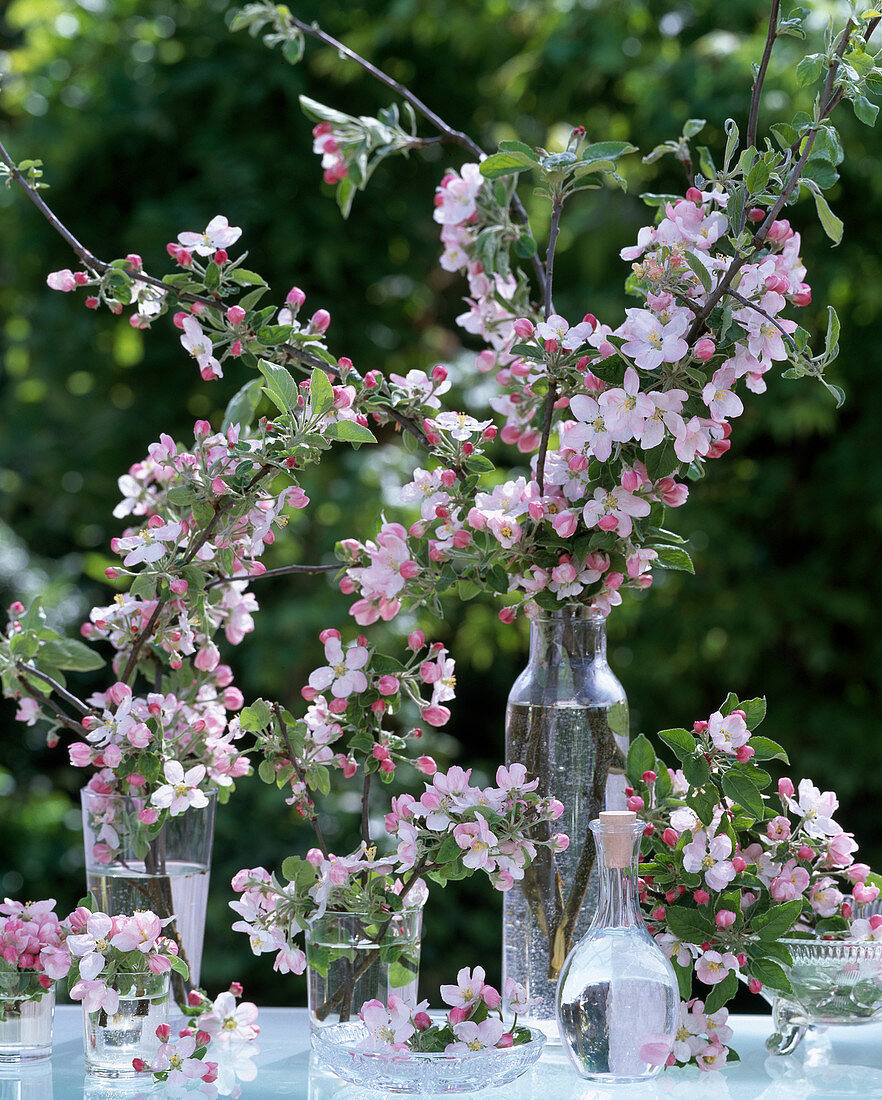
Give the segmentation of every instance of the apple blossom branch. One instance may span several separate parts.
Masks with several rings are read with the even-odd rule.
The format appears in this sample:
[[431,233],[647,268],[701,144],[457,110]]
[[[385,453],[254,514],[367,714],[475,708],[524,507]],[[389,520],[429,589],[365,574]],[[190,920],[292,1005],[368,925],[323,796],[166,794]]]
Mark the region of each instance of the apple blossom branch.
[[[288,734],[287,725],[283,718],[280,705],[276,701],[271,708],[278,724],[281,736],[285,744],[290,762],[299,780],[306,786],[306,777],[295,753]],[[318,845],[327,860],[329,852],[316,812],[313,808],[309,816],[315,832]]]
[[[380,83],[389,88],[402,98],[440,132],[443,141],[459,145],[479,160],[486,156],[485,151],[465,133],[454,128],[447,123],[404,85],[393,78],[340,41],[321,29],[317,24],[307,24],[286,10],[282,17],[287,26],[332,48],[339,55],[353,61]],[[538,257],[534,252],[531,261],[538,285],[543,296],[547,295],[546,274]],[[518,196],[513,194],[512,207],[522,224],[528,224],[528,215]],[[429,144],[418,140],[414,145]]]
[[815,140],[824,122],[841,98],[834,95],[834,86],[841,62],[856,24],[850,18],[844,27],[819,100],[821,107],[818,119],[801,139],[803,145],[801,154],[779,196],[755,234],[748,249],[736,254],[714,291],[709,295],[704,307],[698,311],[685,339],[691,346],[701,333],[705,323],[713,309],[728,291],[735,277],[741,269],[761,248],[771,228],[798,185],[804,168],[811,154]]
[[[554,262],[563,204],[563,196],[556,193],[553,199],[545,266],[544,318],[547,321],[553,310],[552,297]],[[540,446],[538,451],[536,476],[540,494],[544,494],[544,470],[551,428],[553,411],[557,396],[556,380],[551,379],[546,400]]]
[[746,143],[748,148],[755,146],[760,104],[765,77],[777,35],[778,16],[780,7],[780,0],[773,0],[770,10],[768,29],[764,50],[757,72],[752,91],[746,135]]

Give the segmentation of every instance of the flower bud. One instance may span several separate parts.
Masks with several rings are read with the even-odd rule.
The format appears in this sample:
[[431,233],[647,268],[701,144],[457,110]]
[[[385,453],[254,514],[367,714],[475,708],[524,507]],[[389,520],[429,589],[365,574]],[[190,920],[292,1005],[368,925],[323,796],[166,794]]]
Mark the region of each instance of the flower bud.
[[743,873],[747,867],[747,861],[741,856],[735,856],[732,860],[733,869],[738,873]]
[[634,812],[639,812],[643,810],[645,806],[643,798],[639,796],[635,795],[627,799],[627,809]]
[[751,978],[748,983],[748,988],[751,993],[756,994],[760,993],[763,987],[761,982],[757,979]]
[[742,745],[736,751],[736,760],[741,763],[748,762],[755,754],[755,749],[748,745]]
[[670,847],[675,847],[679,839],[678,833],[671,827],[667,827],[663,832],[661,838],[663,842]]
[[729,928],[735,922],[736,918],[735,912],[727,909],[722,909],[715,914],[715,923],[718,928],[723,929]]
[[785,777],[778,780],[778,793],[782,800],[792,798],[794,791],[794,786],[792,782],[789,778]]
[[703,337],[695,344],[695,354],[698,359],[705,362],[712,358],[716,350],[716,346],[713,340],[707,337]]
[[642,775],[642,779],[644,783],[649,784],[655,783],[657,779],[657,774],[651,770],[646,770]]
[[513,328],[515,335],[522,339],[528,339],[532,337],[534,333],[534,327],[531,321],[526,318],[519,318],[514,323]]
[[693,899],[697,905],[705,905],[710,901],[710,896],[704,889],[698,889],[693,892]]

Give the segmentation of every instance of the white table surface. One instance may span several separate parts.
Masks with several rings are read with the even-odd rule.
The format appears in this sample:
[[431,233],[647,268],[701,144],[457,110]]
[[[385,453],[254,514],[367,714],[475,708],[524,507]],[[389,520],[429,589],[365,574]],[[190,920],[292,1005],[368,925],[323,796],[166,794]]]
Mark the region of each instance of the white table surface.
[[[768,1058],[762,1045],[770,1031],[770,1016],[734,1016],[734,1043],[743,1060],[720,1073],[702,1074],[695,1070],[667,1070],[654,1082],[638,1087],[601,1088],[580,1079],[572,1070],[559,1048],[548,1048],[539,1063],[519,1081],[507,1086],[478,1092],[482,1100],[591,1100],[668,1097],[678,1100],[786,1100],[844,1096],[882,1098],[882,1024],[831,1029],[814,1041],[805,1042],[794,1055],[783,1058]],[[384,1095],[352,1086],[311,1064],[306,1009],[262,1008],[258,1021],[261,1026],[256,1079],[241,1084],[243,1100],[284,1096],[304,1100],[370,1100]],[[161,1096],[165,1090],[86,1079],[83,1066],[80,1008],[71,1005],[57,1008],[53,1059],[24,1069],[0,1066],[0,1100],[113,1100],[142,1092]]]

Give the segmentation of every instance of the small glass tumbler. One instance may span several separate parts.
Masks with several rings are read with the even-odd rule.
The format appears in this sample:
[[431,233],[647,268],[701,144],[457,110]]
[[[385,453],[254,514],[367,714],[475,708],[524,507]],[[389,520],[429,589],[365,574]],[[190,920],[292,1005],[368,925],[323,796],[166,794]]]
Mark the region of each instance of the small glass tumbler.
[[119,995],[119,1003],[115,1012],[109,1013],[103,1008],[93,1012],[83,1009],[85,1063],[88,1074],[105,1078],[134,1078],[140,1072],[133,1067],[133,1059],[140,1059],[149,1065],[153,1062],[161,1042],[155,1033],[158,1026],[168,1023],[170,1007],[170,989],[169,974],[130,974],[118,973],[113,980]]
[[45,1059],[51,1056],[55,999],[54,982],[47,988],[40,984],[40,979],[46,980],[44,975],[31,971],[16,971],[0,973],[0,1064],[4,1064]]

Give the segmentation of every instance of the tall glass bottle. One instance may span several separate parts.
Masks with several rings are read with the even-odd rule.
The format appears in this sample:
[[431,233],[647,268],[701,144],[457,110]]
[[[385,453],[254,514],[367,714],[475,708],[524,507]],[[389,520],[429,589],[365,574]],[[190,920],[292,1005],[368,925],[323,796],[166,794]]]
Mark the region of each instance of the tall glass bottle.
[[543,848],[521,881],[504,895],[503,974],[525,985],[533,1002],[525,1024],[543,1029],[551,1041],[556,1041],[555,996],[560,967],[573,945],[584,934],[594,910],[597,893],[594,840],[587,825],[605,808],[625,808],[624,768],[629,736],[628,705],[623,687],[606,662],[606,621],[600,613],[576,604],[540,616],[531,621],[530,661],[515,683],[509,696],[506,719],[506,761],[522,763],[539,781],[539,794],[562,801],[565,811],[553,828],[570,836],[568,851],[553,856]]
[[562,969],[557,993],[557,1017],[562,1041],[576,1072],[594,1082],[638,1083],[654,1076],[662,1069],[672,1049],[678,1017],[679,997],[677,978],[667,957],[649,934],[641,916],[637,891],[637,859],[643,827],[633,812],[627,811],[604,812],[590,825],[598,848],[599,886],[598,908],[587,933],[567,958]]

